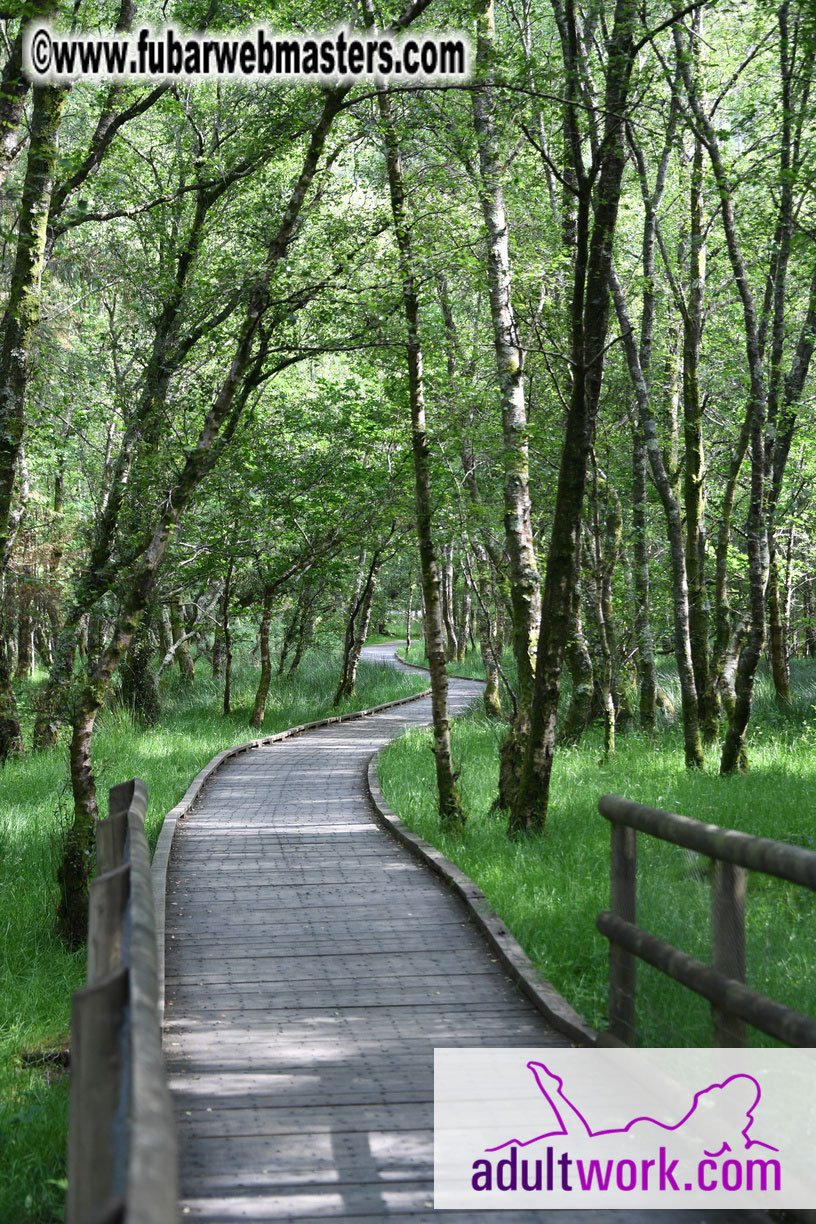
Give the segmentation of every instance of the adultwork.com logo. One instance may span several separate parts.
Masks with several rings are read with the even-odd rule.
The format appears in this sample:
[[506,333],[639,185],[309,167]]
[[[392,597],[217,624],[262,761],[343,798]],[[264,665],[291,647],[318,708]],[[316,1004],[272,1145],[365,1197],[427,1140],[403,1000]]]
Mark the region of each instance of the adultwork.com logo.
[[812,1205],[816,1189],[811,1164],[816,1068],[812,1051],[772,1050],[535,1050],[477,1050],[436,1050],[435,1081],[435,1207],[442,1208],[652,1207],[804,1207]]
[[[472,1183],[475,1191],[492,1190],[552,1191],[557,1187],[564,1192],[618,1189],[628,1194],[636,1190],[691,1191],[697,1188],[710,1193],[721,1186],[731,1193],[744,1187],[781,1190],[781,1164],[778,1158],[742,1158],[727,1154],[758,1147],[777,1153],[778,1148],[747,1135],[754,1125],[754,1112],[761,1099],[761,1088],[754,1076],[737,1073],[696,1093],[688,1111],[674,1124],[646,1116],[634,1118],[621,1127],[595,1129],[564,1089],[564,1080],[541,1062],[526,1063],[557,1121],[559,1127],[528,1140],[513,1138],[488,1151],[497,1152],[511,1150],[505,1159],[481,1159],[474,1161]],[[585,1157],[555,1148],[552,1141],[573,1138],[583,1151],[596,1145],[608,1148],[612,1140],[627,1151],[645,1144],[657,1153],[651,1158],[625,1156]],[[692,1174],[679,1172],[682,1156],[671,1157],[681,1139],[691,1140],[686,1146],[699,1146],[704,1132],[703,1144]],[[544,1144],[543,1156],[537,1155]]]

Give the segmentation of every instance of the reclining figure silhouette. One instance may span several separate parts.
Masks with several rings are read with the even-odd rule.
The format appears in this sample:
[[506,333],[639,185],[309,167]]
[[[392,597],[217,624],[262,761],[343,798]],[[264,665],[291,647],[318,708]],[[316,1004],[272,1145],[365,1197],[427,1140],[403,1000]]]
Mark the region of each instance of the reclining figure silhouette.
[[661,1122],[649,1116],[638,1116],[622,1127],[593,1130],[585,1116],[564,1092],[563,1079],[540,1062],[530,1061],[526,1066],[532,1071],[541,1092],[549,1104],[560,1128],[546,1132],[526,1141],[514,1138],[487,1150],[496,1151],[514,1144],[524,1148],[540,1140],[563,1136],[597,1139],[619,1134],[628,1134],[640,1138],[651,1128],[657,1133],[678,1132],[683,1128],[689,1138],[701,1141],[706,1156],[717,1157],[728,1151],[744,1150],[756,1146],[776,1152],[780,1149],[748,1136],[754,1122],[754,1111],[762,1096],[759,1082],[751,1075],[738,1073],[695,1093],[691,1106],[679,1121],[672,1123]]

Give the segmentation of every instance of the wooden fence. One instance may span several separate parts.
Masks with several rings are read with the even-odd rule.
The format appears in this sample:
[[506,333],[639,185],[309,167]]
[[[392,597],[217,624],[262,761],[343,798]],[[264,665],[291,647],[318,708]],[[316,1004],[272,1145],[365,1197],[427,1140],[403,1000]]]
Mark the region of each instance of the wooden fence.
[[174,1122],[162,1055],[157,992],[157,954],[150,872],[150,855],[143,827],[148,795],[143,781],[133,780],[110,789],[110,816],[96,824],[97,874],[90,887],[87,983],[72,999],[67,1224],[173,1224],[177,1219],[177,1154]]
[[[640,958],[711,1002],[715,1046],[738,1047],[747,1045],[745,1022],[791,1046],[816,1046],[816,1021],[745,986],[745,871],[749,869],[816,890],[816,852],[772,840],[752,836],[645,806],[611,794],[599,799],[599,812],[612,823],[610,909],[599,914],[595,926],[610,942],[609,1001],[610,1032],[613,1037],[632,1045],[635,1037],[636,963]],[[713,862],[711,913],[713,966],[707,965],[636,926],[637,831],[708,856]]]

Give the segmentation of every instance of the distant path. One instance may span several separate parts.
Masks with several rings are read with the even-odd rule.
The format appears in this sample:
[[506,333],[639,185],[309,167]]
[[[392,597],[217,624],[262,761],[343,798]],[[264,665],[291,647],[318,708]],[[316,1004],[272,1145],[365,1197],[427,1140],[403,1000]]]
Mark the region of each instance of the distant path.
[[[407,728],[431,721],[429,697],[364,719],[315,730],[226,761],[175,834],[168,880],[165,1043],[179,1129],[182,1204],[184,1221],[343,1221],[348,1224],[403,1218],[407,1224],[523,1224],[544,1218],[544,1212],[432,1212],[432,1071],[434,1046],[560,1046],[569,1045],[510,984],[451,892],[374,822],[366,792],[365,770],[370,754]],[[548,1221],[627,1220],[701,1219],[699,1213],[573,1212],[546,1212]],[[473,682],[450,679],[451,709],[461,713],[479,692]],[[366,648],[365,657],[395,662],[391,645]],[[719,1213],[721,1220],[749,1218],[738,1213]]]

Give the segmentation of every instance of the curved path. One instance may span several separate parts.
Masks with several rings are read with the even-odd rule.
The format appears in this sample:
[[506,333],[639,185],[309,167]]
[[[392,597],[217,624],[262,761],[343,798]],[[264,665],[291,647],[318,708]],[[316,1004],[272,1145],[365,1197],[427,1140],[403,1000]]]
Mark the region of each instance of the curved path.
[[[409,1223],[527,1224],[530,1220],[623,1217],[623,1213],[449,1212],[435,1216],[432,1210],[433,1144],[432,1122],[433,1046],[561,1046],[570,1044],[517,992],[449,889],[382,830],[372,815],[364,776],[370,754],[405,729],[430,722],[429,697],[366,718],[319,729],[227,760],[177,829],[171,854],[167,895],[165,1046],[179,1129],[182,1218],[205,1222],[289,1220],[370,1224],[399,1217]],[[460,713],[474,698],[474,682],[451,680],[451,708]],[[666,1215],[699,1221],[697,1212],[631,1213],[625,1219],[665,1220]],[[365,656],[395,663],[392,647],[372,647]]]

